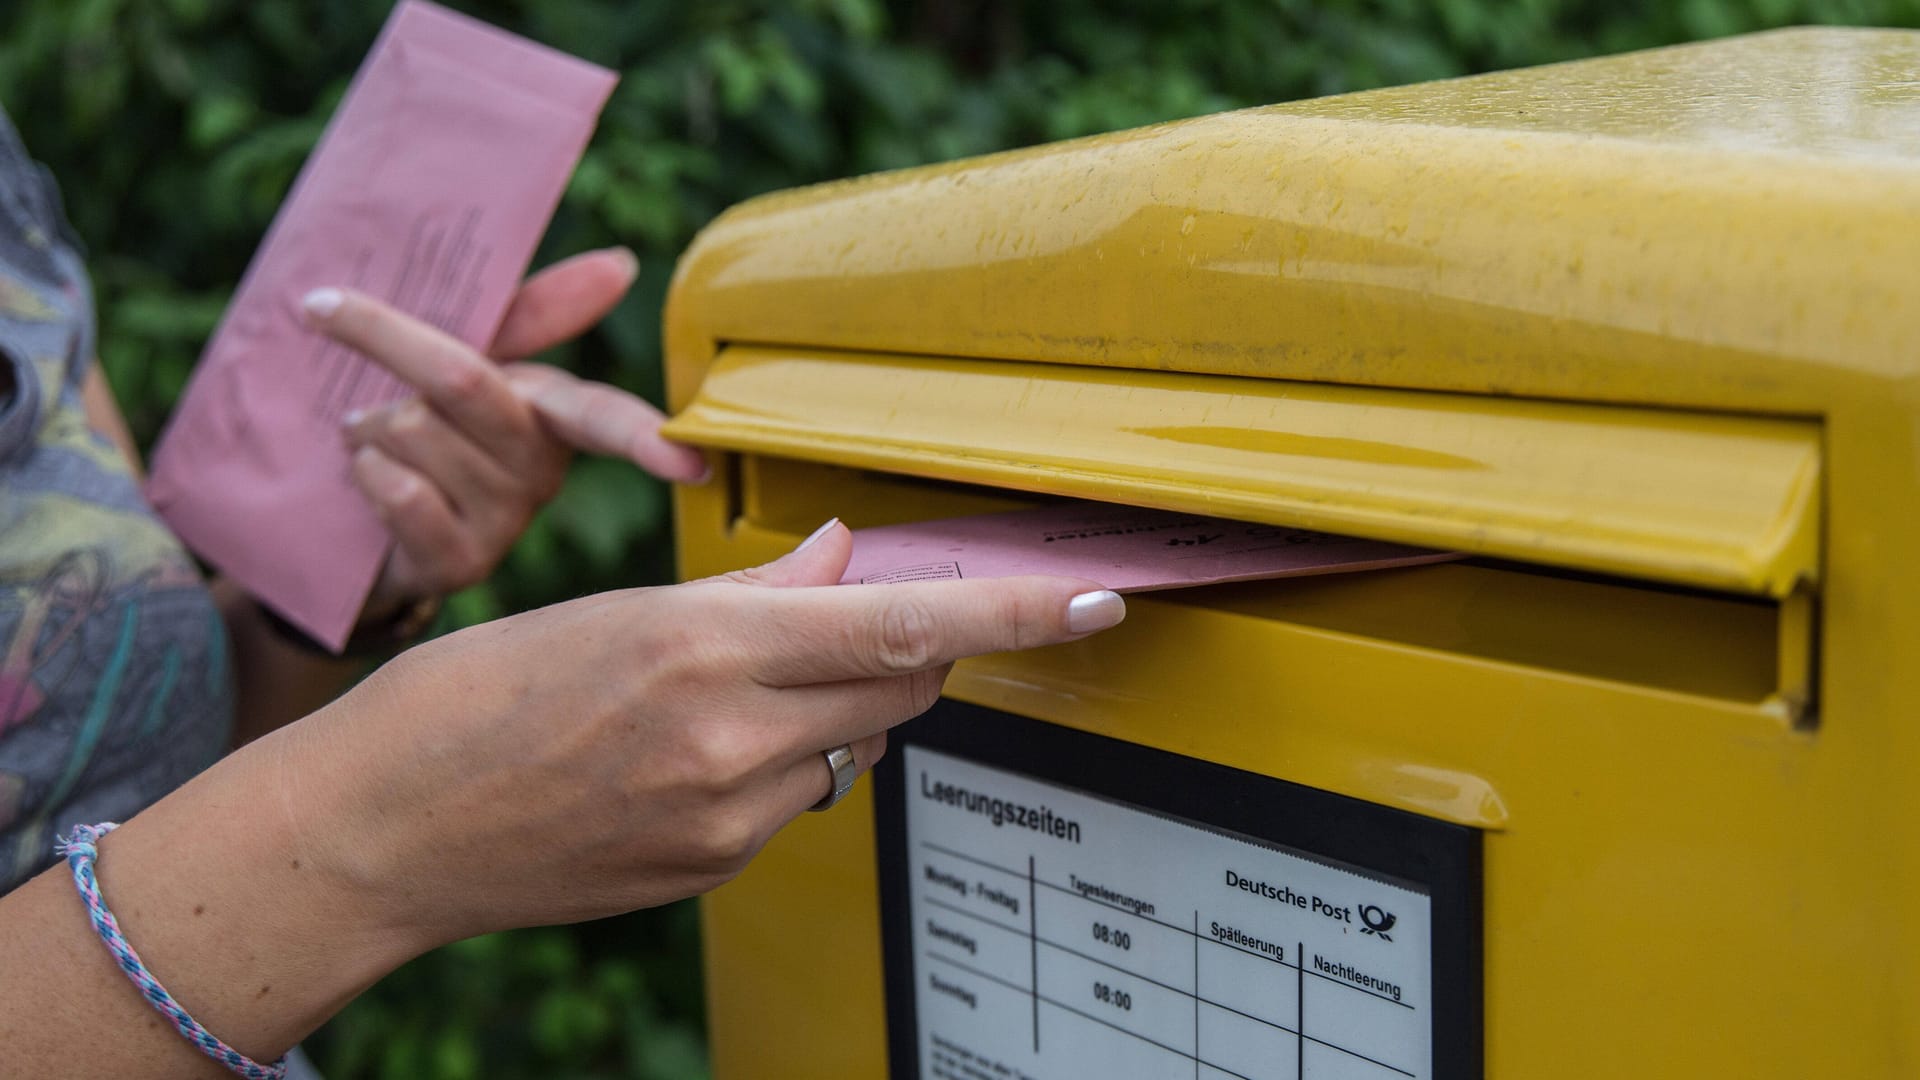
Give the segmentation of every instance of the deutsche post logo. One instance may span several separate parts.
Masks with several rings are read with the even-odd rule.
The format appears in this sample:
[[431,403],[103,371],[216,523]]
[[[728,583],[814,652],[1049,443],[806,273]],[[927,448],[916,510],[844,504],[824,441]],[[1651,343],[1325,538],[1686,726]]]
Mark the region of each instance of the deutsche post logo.
[[1385,941],[1392,942],[1389,932],[1398,920],[1393,913],[1385,911],[1377,905],[1367,904],[1359,906],[1359,914],[1364,925],[1362,929],[1363,935],[1376,935]]

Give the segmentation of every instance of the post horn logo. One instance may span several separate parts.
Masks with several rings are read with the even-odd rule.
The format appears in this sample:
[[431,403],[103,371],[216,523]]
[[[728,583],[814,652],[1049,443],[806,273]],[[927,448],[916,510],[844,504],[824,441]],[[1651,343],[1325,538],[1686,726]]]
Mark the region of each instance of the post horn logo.
[[1393,913],[1385,911],[1377,905],[1367,904],[1359,907],[1359,913],[1363,924],[1362,933],[1368,935],[1376,935],[1385,941],[1392,942],[1392,938],[1389,932],[1398,920]]

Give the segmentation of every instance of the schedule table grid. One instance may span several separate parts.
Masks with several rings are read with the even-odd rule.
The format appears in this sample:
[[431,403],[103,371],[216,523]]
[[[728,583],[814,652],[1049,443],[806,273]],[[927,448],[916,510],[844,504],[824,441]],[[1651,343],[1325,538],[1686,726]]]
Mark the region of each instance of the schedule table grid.
[[[1415,1006],[1365,987],[1312,970],[1306,964],[1304,942],[1295,941],[1293,962],[1201,932],[1202,909],[1192,908],[1190,927],[1097,897],[1043,877],[1037,855],[1028,855],[1026,867],[1012,867],[942,844],[922,840],[918,846],[927,852],[995,872],[1026,886],[1027,909],[1023,927],[916,888],[916,902],[999,932],[1027,939],[1028,980],[1026,986],[930,948],[921,954],[942,965],[1030,998],[1031,1041],[1036,1055],[1042,1047],[1042,1003],[1193,1062],[1196,1079],[1204,1067],[1241,1080],[1265,1080],[1207,1058],[1202,1036],[1202,1010],[1210,1007],[1293,1039],[1293,1079],[1306,1077],[1308,1045],[1321,1046],[1385,1074],[1415,1077],[1419,1074],[1305,1030],[1308,979],[1414,1012]],[[1191,940],[1189,984],[1183,985],[1050,938],[1040,931],[1040,900],[1043,895],[1065,898],[1075,904],[1179,935]],[[1268,964],[1290,973],[1294,991],[1292,1027],[1238,1004],[1207,997],[1201,984],[1202,943],[1224,952]],[[1042,991],[1043,955],[1057,954],[1115,974],[1128,981],[1124,987],[1095,982],[1096,1000],[1113,1008],[1118,1016],[1102,1016]],[[1132,1014],[1133,995],[1148,986],[1191,1002],[1193,1044],[1190,1050],[1127,1025],[1122,1019]]]

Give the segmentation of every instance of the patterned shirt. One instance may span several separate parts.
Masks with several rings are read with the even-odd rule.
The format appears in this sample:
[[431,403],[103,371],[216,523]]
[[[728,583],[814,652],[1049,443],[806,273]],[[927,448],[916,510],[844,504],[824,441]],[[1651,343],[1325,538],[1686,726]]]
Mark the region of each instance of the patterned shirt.
[[219,756],[230,737],[233,697],[224,627],[195,565],[143,499],[125,456],[87,425],[79,392],[94,361],[93,305],[85,272],[50,176],[27,156],[9,120],[0,112],[0,894],[51,863],[53,838],[74,824],[124,820],[192,777]]

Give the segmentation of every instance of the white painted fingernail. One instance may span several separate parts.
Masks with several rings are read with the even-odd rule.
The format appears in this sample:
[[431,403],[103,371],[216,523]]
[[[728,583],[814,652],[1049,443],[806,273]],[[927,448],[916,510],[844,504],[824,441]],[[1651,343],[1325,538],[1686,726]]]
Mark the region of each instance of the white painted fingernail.
[[1121,622],[1126,616],[1125,602],[1119,594],[1109,590],[1103,590],[1078,595],[1072,598],[1068,606],[1068,629],[1074,633],[1089,633],[1109,628]]
[[323,287],[308,292],[301,300],[301,307],[310,319],[325,319],[338,310],[344,300],[344,294],[339,288]]
[[804,540],[794,549],[795,553],[803,552],[825,535],[838,524],[840,520],[837,516],[819,527]]
[[356,426],[367,414],[366,410],[362,409],[353,409],[343,416],[342,426],[348,428]]

